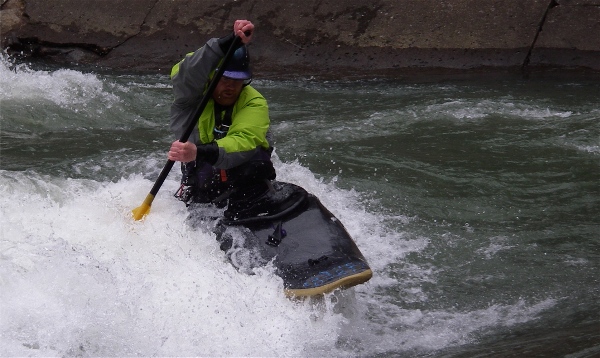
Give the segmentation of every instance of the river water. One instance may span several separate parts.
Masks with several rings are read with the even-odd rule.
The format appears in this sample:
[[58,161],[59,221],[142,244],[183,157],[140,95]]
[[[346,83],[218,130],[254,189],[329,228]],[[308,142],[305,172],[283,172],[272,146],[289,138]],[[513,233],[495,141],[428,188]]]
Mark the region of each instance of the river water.
[[453,357],[539,356],[591,357],[600,355],[600,81],[587,78],[467,78],[416,80],[255,80],[253,85],[268,98],[275,137],[275,163],[279,180],[296,183],[313,193],[342,221],[373,268],[375,276],[365,285],[329,295],[321,302],[298,302],[284,298],[281,282],[267,266],[250,275],[239,273],[228,263],[209,229],[189,227],[186,208],[173,197],[179,178],[175,170],[168,176],[144,222],[132,221],[131,210],[141,204],[166,160],[165,153],[172,139],[167,127],[171,89],[166,75],[135,75],[17,63],[3,56],[0,67],[1,122],[0,205],[0,356],[244,356]]

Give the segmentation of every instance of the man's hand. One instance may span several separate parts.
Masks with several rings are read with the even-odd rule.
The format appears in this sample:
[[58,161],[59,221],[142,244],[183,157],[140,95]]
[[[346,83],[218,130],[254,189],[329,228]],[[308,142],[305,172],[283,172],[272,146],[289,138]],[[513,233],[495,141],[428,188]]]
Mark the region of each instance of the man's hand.
[[196,161],[197,152],[197,148],[195,144],[191,142],[187,142],[183,143],[179,141],[172,142],[172,144],[168,153],[168,159],[173,161],[186,162]]
[[251,40],[254,29],[254,25],[250,21],[246,20],[236,20],[234,23],[234,29],[233,27],[234,33],[235,35],[239,36],[244,44],[248,44]]

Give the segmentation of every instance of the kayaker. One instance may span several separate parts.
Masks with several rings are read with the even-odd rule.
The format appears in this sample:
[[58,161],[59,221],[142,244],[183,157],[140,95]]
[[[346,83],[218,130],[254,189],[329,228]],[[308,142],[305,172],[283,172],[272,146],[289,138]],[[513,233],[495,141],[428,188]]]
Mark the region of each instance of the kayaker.
[[271,161],[270,121],[267,102],[263,96],[250,85],[252,76],[247,45],[251,40],[255,27],[252,22],[245,20],[235,20],[231,34],[222,38],[213,38],[195,52],[187,54],[185,58],[173,67],[171,77],[175,99],[171,106],[170,127],[176,138],[180,138],[188,126],[187,122],[201,100],[210,80],[237,34],[242,43],[228,64],[194,130],[186,143],[174,140],[168,153],[169,160],[182,162],[182,174],[181,188],[175,195],[187,204],[194,203],[213,203],[221,207],[226,205],[227,199],[243,200],[262,195],[269,189],[269,181],[275,179],[276,174]]

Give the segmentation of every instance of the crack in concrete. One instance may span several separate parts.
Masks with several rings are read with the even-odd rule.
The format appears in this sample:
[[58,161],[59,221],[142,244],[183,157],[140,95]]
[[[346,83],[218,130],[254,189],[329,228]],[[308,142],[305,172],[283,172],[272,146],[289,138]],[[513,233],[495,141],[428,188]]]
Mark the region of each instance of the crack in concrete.
[[117,48],[126,43],[130,40],[138,36],[142,33],[144,25],[145,25],[148,18],[153,11],[154,9],[161,0],[155,0],[153,5],[150,7],[141,23],[139,27],[138,32],[126,38],[122,41],[118,43],[114,46],[110,48],[109,52]]
[[[73,48],[91,52],[101,57],[105,56],[115,49],[119,47],[135,37],[141,34],[143,27],[146,23],[146,21],[154,9],[161,0],[155,0],[153,5],[150,7],[140,25],[138,32],[126,38],[122,41],[113,46],[108,47],[104,47],[91,43],[75,43],[77,42],[61,43],[41,40],[37,37],[18,38],[18,42],[28,48],[29,52],[34,53],[39,52],[42,47],[58,49],[62,48],[63,49]],[[10,1],[11,0],[3,0],[2,7]],[[29,17],[25,12],[22,16]],[[73,50],[65,52],[70,54]]]
[[531,55],[536,43],[540,33],[541,33],[546,20],[546,18],[550,10],[551,9],[559,5],[556,0],[550,0],[550,1],[543,14],[532,42],[525,57],[521,67],[523,72],[526,72],[530,61]]

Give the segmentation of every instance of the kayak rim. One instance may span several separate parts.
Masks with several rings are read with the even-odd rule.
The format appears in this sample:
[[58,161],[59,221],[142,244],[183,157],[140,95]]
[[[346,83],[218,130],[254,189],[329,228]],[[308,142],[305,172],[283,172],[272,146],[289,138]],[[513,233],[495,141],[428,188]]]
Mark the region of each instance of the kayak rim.
[[373,273],[371,268],[356,274],[348,276],[322,286],[304,289],[283,289],[287,298],[304,298],[324,294],[329,293],[339,288],[341,289],[345,289],[367,282],[372,277]]

